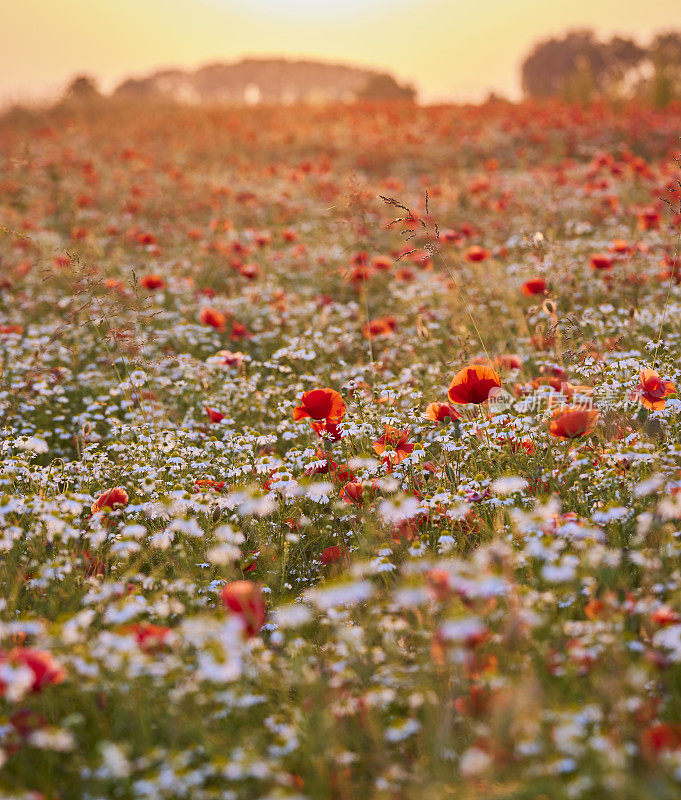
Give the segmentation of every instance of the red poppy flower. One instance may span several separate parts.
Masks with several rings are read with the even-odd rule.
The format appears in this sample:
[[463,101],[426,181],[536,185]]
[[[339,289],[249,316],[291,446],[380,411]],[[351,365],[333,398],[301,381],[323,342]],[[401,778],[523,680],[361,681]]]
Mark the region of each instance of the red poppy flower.
[[596,409],[582,408],[575,406],[560,406],[554,410],[549,428],[549,433],[556,438],[567,439],[574,439],[591,433],[600,414]]
[[653,724],[644,731],[641,736],[641,750],[648,759],[655,759],[663,752],[673,751],[681,749],[681,726],[677,723],[663,722]]
[[210,421],[213,423],[220,423],[226,416],[219,411],[208,406],[205,406],[205,409]]
[[124,506],[128,504],[129,498],[127,491],[122,487],[113,487],[100,494],[92,505],[91,509],[93,514],[101,510],[111,510],[117,505]]
[[211,488],[220,491],[225,485],[225,481],[217,481],[210,479],[197,479],[195,482],[195,490],[199,491],[204,488],[208,489]]
[[365,337],[369,339],[373,339],[380,336],[388,336],[395,332],[397,325],[395,318],[392,316],[387,316],[372,320],[367,324],[363,326],[363,332]]
[[660,213],[654,208],[645,208],[638,215],[638,224],[639,230],[645,231],[658,229],[660,225],[661,217]]
[[222,358],[222,364],[229,366],[240,366],[243,360],[243,353],[238,351],[234,352],[227,350],[220,350],[216,355]]
[[301,399],[301,404],[293,409],[293,417],[295,421],[308,417],[314,420],[324,420],[336,424],[343,419],[346,409],[343,399],[338,392],[329,388],[313,389],[304,393]]
[[156,290],[165,288],[166,284],[165,280],[159,274],[151,274],[143,276],[140,280],[140,285],[144,288],[150,290]]
[[309,476],[320,474],[327,474],[336,467],[336,463],[329,459],[327,454],[322,449],[318,448],[315,454],[316,461],[317,463],[312,466],[305,467],[305,474]]
[[[373,444],[374,451],[380,456],[385,455],[393,464],[399,464],[413,452],[415,445],[407,442],[411,431],[410,427],[401,431],[391,426],[385,425],[385,434],[378,439]],[[388,452],[387,447],[393,448]]]
[[154,245],[158,243],[157,237],[153,233],[149,232],[142,232],[137,234],[136,240],[139,244],[146,245]]
[[515,354],[503,354],[494,358],[494,366],[508,370],[519,369],[522,367],[522,360],[520,356]]
[[104,288],[110,291],[114,291],[124,296],[127,292],[127,288],[126,284],[122,281],[114,278],[106,278],[103,283]]
[[490,257],[491,253],[490,250],[477,245],[473,245],[466,250],[465,257],[468,262],[480,262],[485,260]]
[[260,272],[260,268],[258,264],[253,262],[250,262],[240,267],[238,271],[244,277],[249,280],[253,280],[259,276]]
[[628,252],[630,248],[629,242],[625,240],[621,239],[614,239],[609,246],[608,249],[612,252],[620,254],[623,254]]
[[521,291],[525,296],[544,295],[547,291],[547,283],[542,277],[535,277],[522,284]]
[[501,387],[501,378],[492,367],[484,364],[476,364],[464,368],[455,375],[448,390],[448,397],[451,402],[457,404],[479,404],[488,400],[492,391]]
[[550,375],[546,375],[542,377],[533,379],[530,384],[533,389],[538,389],[541,387],[546,386],[551,387],[554,391],[559,392],[564,382],[560,377]]
[[229,336],[231,340],[236,341],[246,338],[252,338],[253,335],[247,328],[243,323],[233,322],[231,330]]
[[413,271],[407,267],[403,267],[396,271],[395,277],[398,281],[407,282],[411,282],[415,279],[415,275]]
[[[42,715],[36,712],[26,708],[22,708],[9,716],[9,723],[22,739],[26,739],[35,731],[47,727],[48,723],[47,719]],[[7,753],[11,755],[19,751],[19,743],[8,742],[5,746]]]
[[106,567],[103,561],[94,557],[86,550],[83,551],[84,569],[86,577],[92,577],[98,575],[102,575],[106,572]]
[[400,544],[413,541],[419,534],[419,530],[417,522],[412,519],[407,520],[403,520],[393,525],[391,529],[391,538],[395,543]]
[[330,461],[331,467],[331,473],[339,483],[344,484],[355,480],[355,475],[354,473],[347,464],[338,464]]
[[[0,656],[0,663],[5,662],[15,667],[20,666],[27,667],[33,674],[33,680],[31,686],[32,692],[37,692],[47,685],[61,684],[66,679],[66,671],[55,660],[50,652],[30,648],[20,647],[12,650],[8,653]],[[0,696],[4,695],[6,688],[4,683],[0,678]]]
[[432,402],[426,407],[425,414],[426,418],[434,422],[445,422],[448,417],[451,422],[456,419],[460,419],[459,413],[454,409],[452,405],[436,402]]
[[613,266],[613,259],[610,255],[601,253],[591,255],[589,263],[591,270],[610,270]]
[[659,607],[652,613],[651,618],[655,623],[661,626],[665,626],[671,624],[679,624],[679,614],[667,605],[663,605]]
[[158,652],[164,648],[168,637],[172,630],[170,627],[157,625],[147,622],[140,622],[122,629],[122,633],[129,633],[134,637],[139,648],[145,652],[150,653]]
[[675,385],[670,381],[666,381],[662,380],[657,372],[651,369],[643,369],[639,375],[639,382],[630,396],[632,400],[637,400],[645,407],[652,410],[664,409],[666,402],[666,398],[676,392]]
[[355,285],[360,285],[366,282],[371,276],[371,269],[367,266],[359,265],[353,267],[346,275],[346,280]]
[[341,561],[346,562],[348,561],[348,553],[347,548],[334,545],[323,549],[321,556],[322,564],[327,565],[337,563]]
[[349,503],[352,503],[357,505],[361,505],[363,500],[363,487],[361,483],[353,481],[349,481],[340,489],[339,497]]
[[207,306],[202,309],[199,316],[199,319],[202,324],[209,326],[221,331],[225,331],[226,315],[218,310]]
[[266,620],[266,610],[262,590],[259,584],[245,580],[239,580],[228,583],[221,592],[221,599],[224,606],[241,617],[244,623],[247,636],[253,636],[259,632]]
[[344,433],[337,423],[334,423],[327,420],[322,421],[317,421],[312,423],[312,429],[321,437],[335,442],[340,440]]
[[673,256],[667,253],[661,261],[660,259],[659,266],[663,268],[657,275],[658,280],[667,282],[671,278],[677,286],[681,283],[681,256]]
[[378,271],[389,271],[393,265],[393,261],[390,257],[383,255],[376,255],[372,260],[371,264],[374,269]]

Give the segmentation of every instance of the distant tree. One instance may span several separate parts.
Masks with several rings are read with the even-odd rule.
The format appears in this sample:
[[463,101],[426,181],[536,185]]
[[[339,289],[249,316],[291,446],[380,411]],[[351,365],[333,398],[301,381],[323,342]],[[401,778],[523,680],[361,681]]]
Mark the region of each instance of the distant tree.
[[86,75],[81,75],[76,77],[71,81],[64,94],[64,99],[68,101],[73,101],[84,102],[101,99],[101,95],[93,78]]
[[616,96],[621,93],[630,72],[638,67],[648,52],[630,39],[615,37],[608,42],[599,41],[592,30],[575,30],[567,33],[561,38],[554,38],[538,43],[522,64],[522,86],[526,95],[537,98],[562,97],[575,101],[589,101],[594,95],[607,96]]
[[358,99],[369,100],[401,100],[414,101],[416,96],[416,91],[412,86],[408,85],[400,86],[393,77],[387,74],[377,74],[370,77],[367,81],[365,85],[357,94]]
[[650,57],[653,67],[652,77],[650,83],[650,100],[656,107],[664,107],[674,100],[681,99],[681,32],[668,32],[657,35],[650,47]]
[[507,104],[511,101],[505,96],[491,89],[487,94],[484,101],[485,104]]

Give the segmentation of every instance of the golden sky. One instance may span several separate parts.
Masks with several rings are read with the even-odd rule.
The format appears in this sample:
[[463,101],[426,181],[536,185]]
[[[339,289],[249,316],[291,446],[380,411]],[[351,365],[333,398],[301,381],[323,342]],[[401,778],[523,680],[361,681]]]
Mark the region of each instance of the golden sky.
[[490,89],[517,96],[519,62],[535,40],[571,27],[589,26],[605,34],[625,32],[645,42],[654,31],[681,26],[681,0],[0,0],[2,14],[0,42],[0,100],[39,99],[60,90],[74,73],[86,72],[98,77],[103,88],[109,89],[121,78],[163,66],[195,66],[213,60],[232,60],[249,55],[281,55],[315,57],[381,67],[416,83],[425,98],[480,99]]

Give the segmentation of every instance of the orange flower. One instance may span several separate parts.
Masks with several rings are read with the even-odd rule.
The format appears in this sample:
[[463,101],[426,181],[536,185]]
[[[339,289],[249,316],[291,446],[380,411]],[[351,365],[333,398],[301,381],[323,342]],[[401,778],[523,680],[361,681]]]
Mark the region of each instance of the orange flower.
[[125,506],[129,501],[129,497],[127,491],[122,487],[112,487],[101,494],[92,505],[91,509],[93,514],[101,510],[112,510],[116,505]]
[[390,459],[394,464],[399,464],[413,452],[415,445],[408,442],[408,438],[411,431],[410,427],[400,431],[392,426],[386,425],[384,435],[377,439],[373,444],[374,451],[380,456],[384,454],[389,446],[393,448],[386,457]]
[[540,277],[534,277],[522,284],[521,291],[525,296],[531,296],[545,294],[547,290],[547,285],[545,280]]
[[574,439],[591,433],[599,416],[599,412],[595,409],[566,406],[560,406],[554,410],[550,424],[549,432],[552,436],[563,439]]
[[304,393],[301,399],[301,404],[293,410],[293,417],[295,421],[308,417],[314,420],[324,420],[336,424],[342,420],[345,414],[346,407],[340,394],[336,391],[329,388],[313,389]]
[[448,418],[452,421],[456,419],[460,419],[460,415],[451,405],[437,402],[432,402],[426,407],[425,414],[426,418],[434,422],[444,422]]
[[225,331],[226,315],[218,310],[207,306],[202,309],[199,316],[199,319],[202,324],[209,326],[221,331]]
[[250,637],[258,633],[264,624],[266,619],[265,603],[260,585],[248,580],[239,580],[228,583],[221,592],[221,599],[224,606],[241,617],[245,625],[245,633]]
[[493,389],[501,388],[501,378],[492,367],[484,364],[475,364],[464,368],[455,375],[448,390],[448,397],[451,402],[457,404],[479,404],[488,400]]
[[666,398],[676,392],[675,385],[670,381],[666,381],[662,380],[657,372],[651,369],[643,369],[639,375],[639,382],[630,396],[632,400],[637,400],[645,407],[652,410],[658,410],[664,408],[666,403]]

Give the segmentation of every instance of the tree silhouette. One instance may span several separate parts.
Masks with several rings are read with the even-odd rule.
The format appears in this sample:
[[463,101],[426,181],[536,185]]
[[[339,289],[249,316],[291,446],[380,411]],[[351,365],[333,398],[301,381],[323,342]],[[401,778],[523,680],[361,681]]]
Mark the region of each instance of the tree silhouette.
[[658,35],[653,41],[650,48],[650,56],[653,66],[653,72],[650,89],[651,102],[658,107],[663,107],[669,104],[672,100],[681,99],[681,32],[667,32]]
[[607,96],[617,96],[621,93],[631,71],[636,69],[647,55],[647,51],[629,38],[615,37],[608,42],[599,41],[592,30],[575,30],[567,33],[561,38],[553,38],[538,43],[522,64],[522,86],[526,95],[537,98],[558,97],[579,101],[589,101],[594,95]]
[[387,74],[378,74],[370,77],[364,87],[357,94],[358,99],[369,100],[401,100],[414,101],[416,94],[414,87],[408,85],[402,86],[397,83],[393,77]]
[[70,83],[65,92],[64,99],[70,101],[85,102],[100,99],[101,95],[93,78],[87,75],[81,75],[75,77]]

